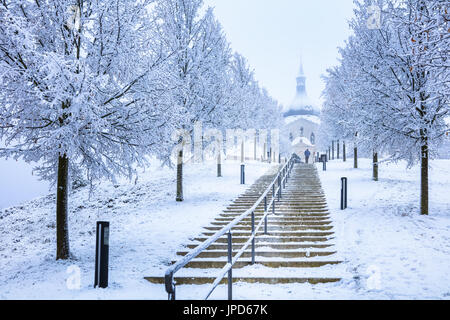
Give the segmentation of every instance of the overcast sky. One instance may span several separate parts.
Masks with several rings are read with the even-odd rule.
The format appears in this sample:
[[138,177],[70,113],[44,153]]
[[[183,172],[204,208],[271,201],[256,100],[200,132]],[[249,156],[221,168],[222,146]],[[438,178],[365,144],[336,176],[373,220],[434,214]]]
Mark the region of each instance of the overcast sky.
[[337,64],[338,46],[343,46],[345,40],[350,34],[347,22],[353,14],[353,0],[205,0],[205,4],[215,8],[215,14],[222,24],[233,49],[247,58],[256,75],[257,80],[268,89],[269,93],[282,104],[290,104],[294,97],[296,84],[295,79],[298,73],[301,55],[304,63],[304,71],[307,77],[306,84],[308,95],[313,102],[320,105],[320,95],[324,85],[320,77],[329,67]]

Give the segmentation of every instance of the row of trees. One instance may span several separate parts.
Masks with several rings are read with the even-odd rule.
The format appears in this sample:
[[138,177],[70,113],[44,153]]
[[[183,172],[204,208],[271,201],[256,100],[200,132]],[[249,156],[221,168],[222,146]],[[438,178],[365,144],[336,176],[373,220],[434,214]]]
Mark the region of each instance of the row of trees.
[[[449,0],[364,0],[356,2],[355,16],[349,24],[354,33],[348,40],[344,48],[340,49],[341,57],[339,65],[329,70],[324,78],[327,84],[324,93],[325,102],[322,112],[323,126],[320,141],[327,146],[334,139],[353,141],[355,145],[364,152],[373,152],[376,165],[379,153],[388,154],[391,161],[407,160],[409,165],[420,162],[421,166],[421,214],[428,214],[428,178],[429,158],[434,156],[448,128],[444,120],[449,117],[450,73],[450,50]],[[376,24],[372,19],[379,19]]]
[[106,178],[113,179],[119,175],[133,177],[137,165],[146,166],[147,155],[155,155],[167,164],[171,164],[171,152],[178,140],[173,140],[172,133],[180,127],[191,132],[196,121],[218,128],[270,128],[278,125],[280,110],[278,104],[257,83],[251,70],[242,56],[233,52],[212,10],[203,8],[203,0],[110,0],[106,1],[62,0],[0,0],[0,140],[6,146],[0,149],[0,157],[10,157],[40,164],[35,171],[43,178],[55,182],[57,187],[56,219],[57,223],[57,259],[66,259],[70,256],[68,230],[68,195],[71,182],[81,179],[92,180]]

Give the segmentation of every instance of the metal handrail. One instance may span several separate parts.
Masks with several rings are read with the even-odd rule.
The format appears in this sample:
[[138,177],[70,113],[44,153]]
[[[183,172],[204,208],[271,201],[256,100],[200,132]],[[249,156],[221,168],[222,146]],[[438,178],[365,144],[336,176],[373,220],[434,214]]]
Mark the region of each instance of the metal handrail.
[[[268,208],[272,207],[272,214],[275,210],[275,204],[276,194],[279,202],[282,195],[282,188],[285,187],[288,178],[294,163],[292,156],[279,171],[274,179],[254,205],[216,233],[210,237],[201,244],[192,250],[179,261],[167,269],[165,276],[165,287],[169,300],[175,300],[175,289],[174,274],[186,265],[193,259],[206,249],[219,238],[228,233],[228,263],[222,269],[213,284],[205,299],[207,299],[222,280],[228,272],[229,276],[228,287],[228,297],[231,301],[232,294],[231,292],[232,279],[231,272],[233,266],[248,247],[252,243],[252,264],[255,264],[255,236],[264,221],[265,226],[264,231],[267,235],[267,217],[269,213]],[[245,244],[232,260],[231,256],[232,247],[231,234],[231,229],[235,226],[250,214],[252,218],[252,234]],[[264,200],[264,215],[255,229],[255,220],[254,213],[256,209]],[[272,200],[267,204],[267,196],[272,190]],[[278,181],[278,186],[275,190],[275,185]]]

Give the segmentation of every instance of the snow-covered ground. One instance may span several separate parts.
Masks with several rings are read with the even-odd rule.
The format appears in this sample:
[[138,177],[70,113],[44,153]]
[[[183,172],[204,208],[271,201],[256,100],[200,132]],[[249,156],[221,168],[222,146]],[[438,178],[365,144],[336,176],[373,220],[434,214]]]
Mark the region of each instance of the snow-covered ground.
[[[75,190],[70,197],[69,229],[71,250],[75,258],[69,261],[55,261],[55,196],[51,195],[31,201],[22,205],[0,211],[0,299],[166,299],[163,287],[150,285],[143,277],[163,274],[181,246],[200,233],[202,229],[233,200],[260,176],[272,167],[268,164],[253,162],[246,165],[246,186],[240,185],[240,164],[231,162],[222,165],[223,178],[216,178],[216,165],[212,163],[207,165],[193,164],[187,165],[184,170],[185,177],[184,188],[185,202],[175,203],[175,171],[154,165],[146,173],[141,174],[137,182],[120,181],[117,185],[107,182],[102,184],[89,196],[89,188]],[[100,220],[110,221],[110,285],[108,289],[94,289],[95,222]],[[80,271],[81,289],[69,289],[77,272],[77,266]]]
[[[341,285],[348,287],[350,298],[406,299],[450,299],[450,160],[431,160],[430,177],[430,216],[419,216],[420,174],[418,165],[407,171],[405,163],[393,164],[381,163],[379,170],[379,182],[371,181],[372,172],[370,159],[360,159],[360,169],[352,169],[353,162],[351,158],[347,163],[337,160],[329,162],[328,171],[322,172],[321,165],[317,165],[336,228],[336,239],[337,249],[344,258],[347,270],[353,273],[353,279]],[[348,210],[340,211],[340,177],[348,177]],[[348,297],[345,291],[344,299]]]
[[[214,165],[205,168],[193,164],[186,170],[185,203],[174,203],[174,171],[154,168],[139,180],[137,185],[122,183],[117,187],[106,183],[89,198],[88,190],[76,191],[72,197],[70,218],[72,251],[76,258],[67,262],[54,261],[54,197],[50,196],[0,213],[0,298],[63,299],[167,299],[163,285],[150,284],[142,277],[162,275],[178,249],[196,235],[235,197],[245,189],[239,185],[238,164],[229,164],[224,167],[224,178],[216,179]],[[328,163],[328,171],[324,172],[317,165],[327,199],[336,233],[335,243],[339,258],[345,262],[337,266],[329,266],[315,270],[313,276],[340,274],[344,279],[337,283],[316,285],[298,284],[269,285],[240,283],[233,286],[234,299],[450,299],[450,293],[450,178],[450,160],[436,160],[431,162],[430,179],[430,216],[418,215],[419,168],[406,169],[405,164],[380,164],[380,182],[371,181],[371,160],[360,158],[360,169],[353,169],[351,159],[346,163],[336,160]],[[93,289],[94,222],[102,219],[111,220],[110,287],[106,289]],[[182,286],[177,289],[178,298],[202,299],[208,286]],[[339,210],[340,192],[340,179],[343,175],[349,178],[349,208],[344,211]],[[66,269],[75,264],[81,269],[81,290],[69,290],[65,282],[74,272]],[[267,164],[254,163],[246,167],[248,185],[269,168]],[[277,275],[277,270],[256,266],[251,266],[235,272],[249,272],[262,275]],[[220,286],[212,295],[212,299],[226,299],[226,286]]]

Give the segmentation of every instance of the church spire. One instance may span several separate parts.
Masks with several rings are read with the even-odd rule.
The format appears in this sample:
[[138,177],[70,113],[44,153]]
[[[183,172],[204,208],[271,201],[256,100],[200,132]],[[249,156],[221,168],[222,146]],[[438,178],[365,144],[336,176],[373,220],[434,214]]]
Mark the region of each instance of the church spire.
[[301,56],[300,59],[300,65],[299,72],[298,76],[300,77],[304,77],[303,65],[302,58]]
[[306,90],[305,86],[306,78],[304,74],[303,67],[302,58],[300,58],[300,65],[299,74],[297,77],[297,96],[306,96]]

